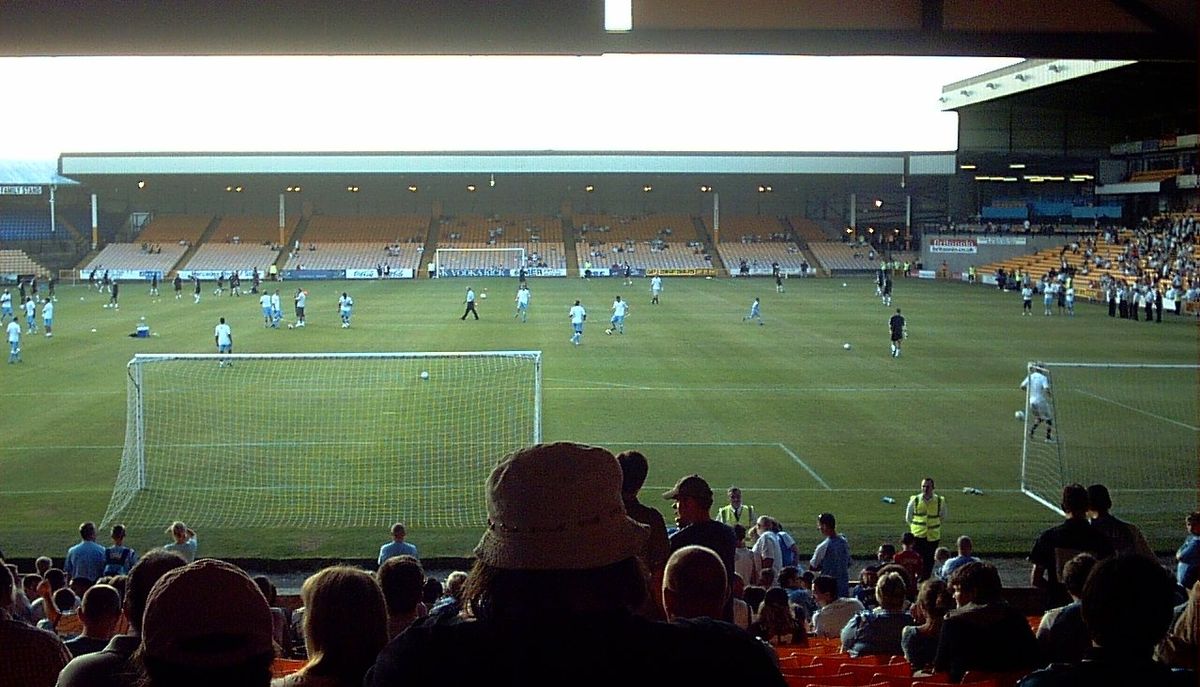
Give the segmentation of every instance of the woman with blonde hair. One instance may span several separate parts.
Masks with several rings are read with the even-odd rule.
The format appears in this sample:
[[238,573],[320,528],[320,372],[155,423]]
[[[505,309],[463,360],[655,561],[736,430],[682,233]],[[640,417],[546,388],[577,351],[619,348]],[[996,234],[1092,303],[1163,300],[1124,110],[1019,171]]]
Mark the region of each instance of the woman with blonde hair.
[[362,684],[364,676],[387,641],[387,615],[383,594],[374,577],[367,572],[346,566],[334,566],[320,571],[306,580],[301,589],[301,598],[305,607],[303,630],[309,663],[295,674],[272,681],[272,687],[356,687]]
[[913,617],[905,609],[907,585],[904,577],[899,572],[888,572],[880,577],[876,583],[875,594],[879,604],[877,608],[857,613],[842,630],[841,637],[843,650],[855,657],[868,654],[901,655],[901,634],[905,627],[915,624]]

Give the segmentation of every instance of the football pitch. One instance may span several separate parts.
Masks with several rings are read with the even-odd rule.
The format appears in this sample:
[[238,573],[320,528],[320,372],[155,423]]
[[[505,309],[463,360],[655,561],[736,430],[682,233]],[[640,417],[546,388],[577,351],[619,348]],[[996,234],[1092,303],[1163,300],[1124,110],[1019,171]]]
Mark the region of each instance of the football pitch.
[[[893,307],[882,306],[869,279],[790,279],[781,295],[769,280],[667,278],[660,306],[649,304],[649,280],[534,279],[528,323],[514,320],[515,279],[283,283],[285,322],[292,322],[290,298],[298,284],[309,291],[307,328],[265,329],[256,296],[214,297],[209,283],[201,301],[149,296],[143,285],[123,284],[120,310],[102,308],[108,297],[75,285],[59,287],[53,338],[25,336],[20,364],[3,367],[0,461],[0,546],[8,556],[63,555],[82,520],[101,521],[112,493],[126,435],[126,363],[137,353],[213,353],[216,320],[228,319],[237,353],[541,350],[542,354],[542,440],[571,440],[646,453],[651,471],[641,499],[670,516],[670,504],[659,496],[681,476],[695,472],[709,480],[721,504],[726,486],[737,483],[758,512],[779,518],[807,551],[817,543],[816,514],[831,510],[859,556],[900,537],[905,500],[929,474],[949,501],[943,543],[969,533],[983,554],[1027,553],[1036,534],[1059,517],[1020,492],[1023,425],[1013,419],[1026,400],[1020,388],[1027,360],[1197,364],[1196,321],[1169,315],[1160,325],[1111,319],[1100,306],[1080,303],[1075,317],[1020,316],[1020,296],[983,287],[897,278]],[[423,382],[414,368],[378,377],[374,412],[363,417],[338,415],[339,396],[311,383],[289,388],[287,379],[234,385],[206,373],[193,381],[209,402],[257,431],[213,440],[186,415],[155,420],[192,445],[188,471],[174,476],[176,491],[156,506],[162,522],[131,527],[129,543],[140,551],[167,542],[163,529],[174,518],[196,526],[203,555],[262,559],[373,557],[393,517],[462,502],[478,506],[488,465],[428,464],[453,459],[453,450],[367,475],[367,482],[398,473],[417,485],[408,504],[371,503],[342,450],[312,450],[300,462],[286,452],[268,450],[248,464],[249,443],[286,445],[320,427],[322,436],[365,445],[384,427],[456,441],[490,441],[487,418],[428,417],[418,397],[398,393],[480,395],[495,384],[486,377],[450,380],[436,370]],[[1079,391],[1055,397],[1069,453],[1038,458],[1075,466],[1104,465],[1127,478],[1114,486],[1115,512],[1141,525],[1156,550],[1174,550],[1183,534],[1183,515],[1197,503],[1197,382],[1194,374],[1123,376],[1113,386],[1072,373]],[[409,530],[423,557],[469,555],[484,526],[421,526],[417,517]],[[319,501],[322,507],[371,514],[352,527],[305,526],[305,512]],[[237,526],[220,518],[244,495],[268,505],[271,518]],[[888,354],[887,319],[901,307],[910,333],[898,360]],[[589,313],[582,346],[571,346],[567,310],[579,298]],[[632,303],[624,335],[604,333],[616,294]],[[479,321],[460,321],[467,284],[482,294]],[[353,327],[341,329],[336,303],[343,290],[356,300]],[[328,481],[327,489],[290,489],[287,476],[297,471]],[[765,325],[742,321],[755,297],[761,298]],[[155,335],[144,339],[128,337],[143,316]],[[1153,477],[1163,472],[1183,476],[1176,485]],[[514,400],[495,399],[497,417]],[[1138,387],[1128,398],[1112,390]]]

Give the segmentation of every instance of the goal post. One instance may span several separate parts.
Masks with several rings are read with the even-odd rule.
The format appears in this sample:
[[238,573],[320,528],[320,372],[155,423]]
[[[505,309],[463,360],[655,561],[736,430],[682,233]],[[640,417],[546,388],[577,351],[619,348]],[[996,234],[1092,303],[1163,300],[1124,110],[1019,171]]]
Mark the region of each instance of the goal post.
[[[1037,502],[1061,514],[1060,501],[1064,484],[1105,484],[1119,501],[1119,511],[1146,515],[1181,514],[1196,510],[1200,493],[1197,458],[1200,439],[1197,386],[1200,365],[1180,364],[1029,362],[1026,375],[1039,371],[1048,378],[1050,392],[1039,413],[1031,404],[1029,383],[1024,408],[1020,490]],[[1039,416],[1048,414],[1051,422],[1039,422]]]
[[486,522],[483,486],[492,467],[505,453],[541,441],[541,351],[479,352],[254,354],[155,354],[135,356],[128,364],[126,441],[104,522],[157,527],[178,519],[206,527],[386,527],[399,520],[419,527],[473,527]]
[[436,248],[434,261],[436,277],[473,277],[512,276],[527,264],[526,251],[524,247],[490,247],[486,248]]

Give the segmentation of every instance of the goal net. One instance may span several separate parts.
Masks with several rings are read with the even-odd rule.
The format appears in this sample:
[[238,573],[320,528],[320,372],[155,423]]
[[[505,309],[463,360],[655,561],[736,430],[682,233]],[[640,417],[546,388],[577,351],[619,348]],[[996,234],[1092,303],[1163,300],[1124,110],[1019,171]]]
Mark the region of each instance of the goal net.
[[163,525],[177,519],[210,527],[386,527],[397,520],[423,527],[479,526],[486,521],[483,485],[495,462],[506,453],[541,440],[541,353],[536,351],[511,352],[137,355],[128,364],[126,441],[105,524]]
[[515,276],[520,269],[526,265],[526,252],[524,247],[512,247],[502,248],[438,248],[435,252],[434,266],[437,277],[468,277]]
[[[1040,413],[1030,401],[1034,386],[1027,375],[1021,479],[1021,491],[1058,513],[1063,486],[1071,483],[1107,485],[1122,513],[1161,514],[1184,514],[1196,509],[1198,497],[1198,379],[1199,365],[1037,363],[1027,365],[1027,374],[1044,373],[1050,389]],[[1042,415],[1050,416],[1049,426]]]

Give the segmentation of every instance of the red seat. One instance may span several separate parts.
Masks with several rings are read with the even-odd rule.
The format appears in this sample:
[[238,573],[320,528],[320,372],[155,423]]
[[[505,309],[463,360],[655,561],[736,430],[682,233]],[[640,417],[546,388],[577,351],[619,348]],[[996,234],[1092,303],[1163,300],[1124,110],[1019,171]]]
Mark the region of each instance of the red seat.
[[863,682],[873,681],[872,677],[879,674],[906,676],[911,675],[911,669],[907,663],[877,665],[870,663],[843,663],[840,667],[840,672],[852,674],[860,677]]

